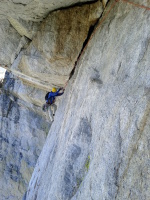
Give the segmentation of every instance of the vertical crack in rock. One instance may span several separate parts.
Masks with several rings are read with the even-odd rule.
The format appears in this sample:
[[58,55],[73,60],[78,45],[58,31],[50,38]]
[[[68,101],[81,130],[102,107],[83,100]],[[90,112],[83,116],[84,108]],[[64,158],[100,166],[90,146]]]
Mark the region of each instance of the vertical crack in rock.
[[82,55],[82,54],[84,50],[84,49],[89,41],[90,38],[93,32],[95,27],[97,24],[99,20],[97,20],[97,21],[94,26],[93,24],[89,29],[87,37],[84,42],[81,50],[76,61],[74,65],[74,67],[71,72],[69,77],[69,81],[71,79],[74,74],[75,70],[81,55]]
[[19,2],[21,3],[17,2],[11,1],[16,5],[26,6],[27,4],[28,3],[23,3]]
[[[126,195],[131,188],[136,194],[131,194],[129,198],[136,199],[136,195],[143,193],[142,198],[144,197],[143,189],[147,189],[146,194],[149,189],[146,170],[149,166],[149,160],[148,156],[149,148],[145,143],[149,136],[148,133],[149,129],[147,129],[147,137],[142,141],[141,137],[146,125],[149,112],[149,107],[145,113],[146,101],[142,94],[145,86],[149,86],[149,58],[149,47],[146,53],[144,63],[142,63],[142,75],[138,75],[141,68],[138,64],[136,59],[141,51],[136,47],[142,34],[149,35],[149,30],[144,28],[149,24],[147,13],[141,12],[135,9],[130,9],[121,5],[116,9],[118,13],[112,12],[110,18],[116,16],[109,27],[109,19],[103,27],[103,30],[99,31],[96,38],[93,37],[92,52],[89,57],[89,61],[83,60],[82,70],[78,74],[76,81],[72,88],[78,88],[74,92],[72,98],[69,89],[64,96],[65,101],[62,103],[51,129],[48,139],[33,175],[31,182],[36,183],[37,176],[39,177],[40,187],[30,184],[27,199],[57,199],[64,199],[81,200],[90,198],[97,199],[113,199],[119,196],[119,199],[127,199]],[[143,166],[146,159],[144,178],[146,185],[141,188],[140,179],[133,179]],[[140,150],[141,154],[136,159],[134,166],[131,167],[137,145],[141,142]],[[59,137],[58,147],[54,158],[50,159],[51,149],[54,149],[53,144]],[[86,169],[90,168],[81,186],[81,184],[84,173],[81,172],[87,162]],[[86,119],[80,123],[80,119],[90,115],[92,112],[92,118],[89,125]],[[91,82],[89,79],[93,70],[95,67],[95,73],[100,72]],[[104,84],[102,88],[97,88],[95,82],[101,85],[100,78],[101,76]],[[129,73],[128,81],[123,82],[120,76],[124,76]],[[115,71],[118,78],[114,82],[114,77],[112,77],[112,71]],[[86,160],[89,153],[90,150],[91,155],[91,163]],[[135,122],[137,119],[140,124],[136,130]],[[141,102],[135,106],[137,100],[142,97]],[[84,103],[80,106],[83,98],[85,99]],[[87,42],[81,43],[84,47]],[[136,22],[141,20],[141,23],[137,24]],[[38,167],[41,171],[38,175]],[[74,74],[73,70],[70,78]],[[125,98],[130,98],[130,102]],[[117,118],[119,114],[119,124]],[[120,184],[120,180],[125,183]],[[140,189],[135,189],[140,185]],[[93,32],[92,27],[89,31]],[[146,153],[145,152],[146,147],[148,149]],[[123,179],[120,178],[123,173]],[[92,133],[90,128],[87,127],[92,127]],[[95,64],[92,60],[96,60]],[[122,26],[124,31],[122,33]],[[138,41],[134,40],[135,37]],[[145,154],[143,159],[143,153]]]
[[[106,9],[104,9],[100,16],[95,23],[95,24],[90,26],[87,37],[83,43],[83,45],[81,50],[79,54],[72,70],[70,74],[69,79],[70,80],[74,74],[76,67],[81,56],[84,51],[84,50],[88,44],[88,43],[92,37],[92,35],[94,32],[99,22],[102,17],[105,10]],[[106,0],[105,2],[105,6],[103,7],[106,7],[107,3],[108,5],[109,0],[108,1]],[[104,5],[104,2],[103,3]]]
[[[58,87],[63,87],[69,77],[70,73],[74,67],[74,63],[79,55],[80,49],[86,45],[88,38],[84,41],[86,37],[90,37],[90,35],[93,30],[94,24],[97,20],[101,14],[103,10],[101,1],[96,1],[88,3],[82,4],[79,6],[74,6],[70,8],[54,11],[47,15],[47,16],[40,24],[40,29],[38,24],[30,22],[28,23],[23,20],[10,17],[9,16],[9,20],[12,25],[22,37],[18,46],[15,50],[11,56],[11,64],[13,65],[8,68],[25,83],[31,84],[38,88],[46,90],[46,91],[53,86]],[[28,45],[26,49],[22,51],[24,47],[23,38],[28,39],[26,38],[32,39],[28,43]],[[89,34],[87,33],[89,28]],[[82,45],[83,41],[85,44]]]

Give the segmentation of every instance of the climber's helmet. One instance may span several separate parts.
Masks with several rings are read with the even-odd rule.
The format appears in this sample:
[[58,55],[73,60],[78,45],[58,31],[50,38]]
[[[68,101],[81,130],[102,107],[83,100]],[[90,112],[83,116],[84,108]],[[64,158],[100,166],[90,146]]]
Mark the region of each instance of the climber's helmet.
[[56,88],[52,88],[52,92],[56,93],[55,92],[58,90]]

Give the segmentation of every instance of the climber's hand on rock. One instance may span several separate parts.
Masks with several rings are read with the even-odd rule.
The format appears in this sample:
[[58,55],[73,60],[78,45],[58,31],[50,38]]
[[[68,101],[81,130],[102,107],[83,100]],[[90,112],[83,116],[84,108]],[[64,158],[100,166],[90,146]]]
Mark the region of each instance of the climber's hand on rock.
[[64,88],[60,88],[61,91],[62,89],[63,93],[65,89]]

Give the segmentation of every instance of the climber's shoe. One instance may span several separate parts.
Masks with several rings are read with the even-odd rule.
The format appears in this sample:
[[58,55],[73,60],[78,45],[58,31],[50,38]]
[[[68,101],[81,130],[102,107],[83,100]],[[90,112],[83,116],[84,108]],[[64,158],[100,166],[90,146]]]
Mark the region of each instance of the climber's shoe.
[[46,104],[43,104],[42,109],[45,113],[47,108]]

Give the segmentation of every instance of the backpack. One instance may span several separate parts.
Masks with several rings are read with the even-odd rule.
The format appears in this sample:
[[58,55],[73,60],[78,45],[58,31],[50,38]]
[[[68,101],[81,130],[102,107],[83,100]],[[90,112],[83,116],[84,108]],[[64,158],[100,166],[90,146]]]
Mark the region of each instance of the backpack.
[[55,101],[55,97],[52,97],[48,98],[50,92],[48,92],[45,96],[45,100],[48,101],[47,104],[51,104],[50,105],[54,103]]
[[48,100],[49,91],[45,96],[45,100]]

